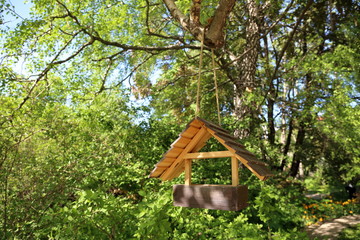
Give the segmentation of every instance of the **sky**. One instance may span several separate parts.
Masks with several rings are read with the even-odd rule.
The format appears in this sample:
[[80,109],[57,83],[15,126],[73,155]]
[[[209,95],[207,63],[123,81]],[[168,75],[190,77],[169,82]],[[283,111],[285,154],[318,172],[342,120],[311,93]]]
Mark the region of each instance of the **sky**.
[[[8,13],[3,16],[4,20],[4,24],[0,26],[1,28],[6,30],[7,32],[8,27],[10,30],[15,28],[17,24],[19,24],[22,20],[30,17],[30,9],[32,5],[29,1],[21,0],[5,0],[5,6],[9,3],[11,7],[5,10],[5,13],[9,11],[13,13]],[[19,74],[25,74],[24,68],[23,64],[24,62],[21,58],[16,65],[13,66],[13,70]],[[3,40],[4,36],[4,35],[0,34],[0,40]],[[3,54],[1,50],[0,55],[0,56]]]
[[6,25],[12,28],[16,26],[16,24],[20,22],[22,17],[23,19],[29,17],[30,10],[31,6],[31,2],[30,4],[29,1],[19,0],[6,0],[6,3],[8,3],[14,7],[14,10],[15,14],[19,17],[17,20],[15,16],[5,15],[5,21]]

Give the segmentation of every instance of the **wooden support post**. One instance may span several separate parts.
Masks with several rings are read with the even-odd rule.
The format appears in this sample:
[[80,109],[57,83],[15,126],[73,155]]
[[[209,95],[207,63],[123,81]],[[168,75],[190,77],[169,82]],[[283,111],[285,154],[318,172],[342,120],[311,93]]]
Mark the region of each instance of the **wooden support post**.
[[231,161],[232,177],[232,186],[238,186],[239,184],[239,173],[238,168],[239,170],[239,165],[238,161],[236,157],[231,157]]
[[192,168],[191,170],[192,164],[192,159],[185,159],[185,185],[191,185],[191,174]]

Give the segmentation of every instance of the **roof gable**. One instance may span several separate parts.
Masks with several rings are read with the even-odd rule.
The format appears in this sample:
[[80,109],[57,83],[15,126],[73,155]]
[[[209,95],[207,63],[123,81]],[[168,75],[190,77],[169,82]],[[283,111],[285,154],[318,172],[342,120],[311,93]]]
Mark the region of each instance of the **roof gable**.
[[[170,180],[179,176],[185,169],[184,160],[189,158],[189,156],[197,156],[201,159],[201,153],[196,154],[201,148],[205,146],[207,141],[212,137],[218,140],[231,154],[239,160],[253,173],[260,179],[264,180],[273,175],[265,163],[258,160],[254,154],[246,150],[244,146],[237,142],[237,139],[228,132],[219,126],[203,119],[197,117],[190,122],[185,129],[171,145],[171,147],[163,156],[163,157],[155,166],[155,167],[148,177],[159,178],[163,180]],[[221,156],[221,152],[214,152],[214,154]]]

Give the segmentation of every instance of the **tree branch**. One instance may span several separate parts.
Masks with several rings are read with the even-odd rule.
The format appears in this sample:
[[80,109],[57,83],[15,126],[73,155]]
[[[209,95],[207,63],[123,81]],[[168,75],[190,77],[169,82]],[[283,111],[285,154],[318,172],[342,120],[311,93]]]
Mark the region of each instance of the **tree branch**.
[[225,42],[224,35],[224,29],[226,24],[226,20],[228,16],[233,8],[235,4],[235,0],[220,0],[219,4],[216,10],[209,27],[208,28],[205,34],[205,44],[210,47],[212,47],[209,45],[213,45],[213,47],[218,48],[223,46]]
[[[171,39],[179,41],[182,43],[184,43],[184,41],[183,37],[179,36],[167,36],[162,34],[156,33],[151,30],[149,21],[150,15],[150,4],[149,0],[146,0],[146,5],[147,3],[146,10],[146,23],[147,31],[149,35],[165,39]],[[158,30],[159,32],[159,29]]]
[[191,8],[191,18],[186,17],[178,8],[173,0],[163,0],[164,3],[169,11],[171,15],[176,21],[180,23],[181,27],[193,35],[198,41],[202,41],[203,32],[205,31],[205,35],[204,44],[211,48],[221,48],[224,44],[224,33],[223,33],[227,17],[231,11],[235,3],[235,0],[220,0],[219,4],[211,21],[208,26],[203,26],[200,22],[200,0],[193,0],[193,4]]
[[201,0],[192,0],[193,4],[191,8],[190,15],[190,21],[194,24],[199,26],[201,25],[200,20],[201,4]]
[[298,27],[303,19],[307,11],[313,3],[313,0],[309,0],[306,5],[298,19],[294,27],[292,32],[291,32],[287,42],[285,44],[281,51],[277,60],[276,63],[275,69],[272,76],[270,80],[274,79],[280,66],[280,64],[285,52],[292,40]]
[[56,61],[56,60],[60,55],[70,44],[79,32],[75,34],[74,34],[73,38],[69,40],[57,54],[53,59],[47,66],[38,76],[34,82],[34,83],[28,92],[27,96],[23,98],[22,102],[19,105],[16,109],[15,112],[21,109],[26,102],[27,102],[37,85],[48,72],[56,65],[58,65],[68,61],[75,57],[81,52],[88,46],[92,45],[94,43],[94,39],[92,38],[85,44],[74,53],[65,59]]
[[96,34],[92,33],[87,29],[89,28],[84,27],[76,16],[72,14],[65,4],[57,0],[58,4],[59,4],[64,8],[67,13],[82,30],[82,31],[96,41],[97,41],[105,45],[117,47],[121,48],[125,50],[130,50],[151,51],[166,51],[170,50],[189,49],[197,49],[201,48],[199,46],[191,45],[185,44],[187,45],[175,44],[177,45],[159,46],[152,47],[148,46],[143,46],[129,45],[118,42],[107,40],[102,38],[99,34],[94,31],[95,33]]

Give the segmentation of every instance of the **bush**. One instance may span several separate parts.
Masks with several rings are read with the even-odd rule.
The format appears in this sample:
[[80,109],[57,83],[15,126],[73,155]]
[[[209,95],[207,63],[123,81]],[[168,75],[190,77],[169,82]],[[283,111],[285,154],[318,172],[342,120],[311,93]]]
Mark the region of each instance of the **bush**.
[[350,227],[345,229],[341,232],[340,233],[338,239],[345,240],[349,240],[358,239],[360,235],[360,224],[356,224],[358,225],[352,226]]

